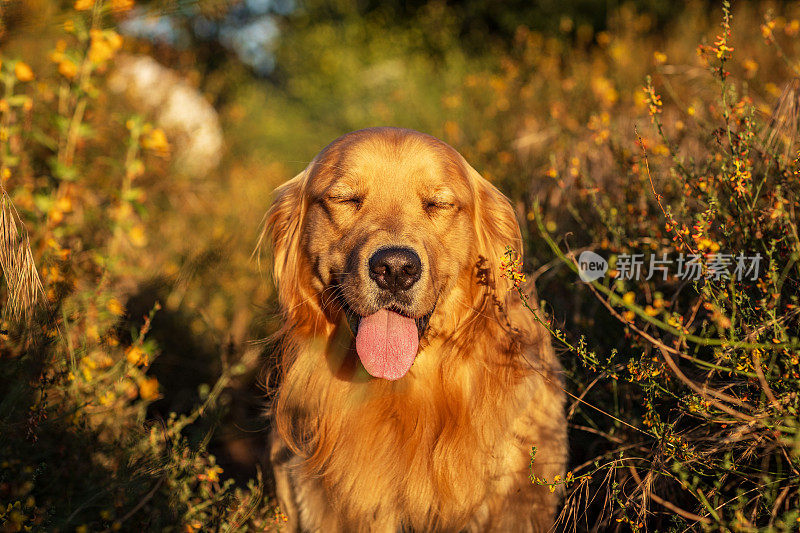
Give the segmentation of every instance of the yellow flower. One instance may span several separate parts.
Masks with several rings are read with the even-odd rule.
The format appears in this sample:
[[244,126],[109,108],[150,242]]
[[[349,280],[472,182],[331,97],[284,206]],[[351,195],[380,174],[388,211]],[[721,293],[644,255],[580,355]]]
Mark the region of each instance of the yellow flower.
[[720,43],[716,49],[716,55],[718,59],[721,59],[728,55],[735,50],[724,43]]
[[72,202],[70,196],[66,195],[61,197],[57,200],[55,204],[57,208],[65,212],[68,212],[72,210]]
[[136,247],[144,247],[147,243],[147,238],[143,226],[139,225],[135,225],[129,232],[129,237],[132,244]]
[[165,133],[161,128],[155,128],[150,131],[142,138],[141,143],[143,148],[163,153],[169,151],[170,146]]
[[133,365],[146,365],[149,363],[147,354],[139,347],[137,346],[133,346],[127,350],[126,354],[126,358],[129,363]]
[[63,221],[64,215],[62,211],[54,207],[54,208],[49,211],[48,216],[50,221],[54,224],[59,224]]
[[132,9],[134,5],[134,0],[111,0],[111,7],[112,11],[128,11]]
[[635,293],[631,291],[629,291],[623,296],[623,300],[626,304],[630,305],[634,303],[635,299]]
[[73,79],[77,75],[78,69],[77,65],[68,59],[64,59],[58,63],[58,72],[65,77],[69,79]]
[[701,250],[708,250],[712,252],[717,252],[720,248],[719,244],[706,237],[701,237],[697,242],[698,248]]
[[106,30],[92,29],[90,32],[91,43],[88,54],[89,60],[96,64],[101,64],[112,58],[115,52],[122,46],[123,40],[119,34],[112,30]]
[[123,42],[123,37],[116,32],[112,30],[107,30],[105,35],[107,41],[109,45],[113,50],[117,50],[122,47]]
[[111,298],[107,303],[107,308],[110,313],[116,316],[123,315],[124,309],[120,302],[115,298]]
[[746,59],[742,64],[746,71],[747,77],[751,78],[755,75],[758,68],[758,63],[751,59]]
[[33,72],[29,66],[25,62],[20,61],[15,65],[14,70],[15,75],[19,81],[25,82],[33,80],[34,76]]
[[667,56],[663,52],[657,51],[654,54],[654,58],[657,64],[662,64],[666,62],[667,60]]
[[775,21],[771,20],[766,23],[761,25],[761,29],[762,35],[764,39],[768,39],[772,38],[772,32],[775,26]]
[[159,396],[159,384],[157,378],[148,378],[140,380],[139,384],[139,393],[142,399],[147,400],[156,400]]
[[215,482],[219,481],[219,474],[223,472],[223,469],[220,467],[215,465],[210,468],[206,471],[206,478],[210,481]]
[[82,11],[88,10],[94,7],[95,0],[76,0],[73,7],[75,10]]
[[619,98],[619,94],[611,80],[602,76],[597,76],[592,78],[590,82],[592,90],[600,101],[605,104],[610,106],[617,102]]
[[775,84],[771,82],[769,82],[764,85],[765,90],[770,94],[773,96],[777,97],[781,95],[781,89]]
[[648,110],[652,121],[655,122],[655,116],[660,113],[661,113],[663,104],[660,96],[655,91],[648,78],[648,83],[643,89],[645,96],[645,100],[648,106]]
[[88,53],[88,57],[90,61],[96,64],[102,63],[113,57],[113,50],[106,40],[92,38],[92,42]]
[[99,399],[99,402],[102,406],[106,406],[112,403],[113,403],[114,399],[115,399],[114,395],[111,391],[107,391],[101,395]]
[[657,155],[668,155],[669,153],[669,148],[665,145],[661,143],[657,143],[653,148],[651,152]]

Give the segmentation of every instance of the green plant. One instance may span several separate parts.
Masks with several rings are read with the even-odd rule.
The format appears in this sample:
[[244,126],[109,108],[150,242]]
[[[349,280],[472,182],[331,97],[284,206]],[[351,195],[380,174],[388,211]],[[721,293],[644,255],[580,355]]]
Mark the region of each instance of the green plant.
[[[657,167],[648,153],[648,143],[637,133],[638,155],[618,159],[618,168],[628,176],[622,191],[601,191],[595,182],[584,185],[593,190],[586,204],[574,203],[575,212],[595,212],[600,223],[590,228],[610,256],[610,270],[604,280],[588,282],[585,287],[619,323],[623,348],[604,358],[589,350],[585,338],[572,343],[564,332],[545,322],[555,338],[581,362],[573,377],[579,384],[571,411],[580,416],[580,427],[607,442],[604,452],[574,469],[568,480],[534,480],[538,482],[572,484],[562,517],[565,527],[575,527],[575,522],[603,493],[605,501],[595,513],[599,524],[625,523],[633,532],[652,527],[674,530],[689,527],[728,531],[788,531],[797,529],[800,479],[800,368],[800,310],[800,248],[795,211],[800,205],[800,188],[796,179],[800,158],[786,157],[789,148],[795,153],[796,122],[782,115],[798,101],[797,84],[791,81],[772,115],[762,126],[751,100],[729,77],[728,66],[732,58],[731,13],[726,2],[721,32],[712,44],[699,47],[699,54],[707,60],[718,89],[717,99],[707,103],[706,118],[692,134],[703,150],[686,157],[687,134],[679,144],[668,136],[662,117],[665,106],[649,76],[644,89],[648,112],[664,151]],[[697,276],[683,277],[674,271],[647,277],[647,258],[663,258],[669,253],[695,259]],[[563,252],[547,228],[541,208],[535,202],[532,217],[545,245],[576,276],[580,268],[574,251]],[[633,275],[622,263],[638,254],[645,260],[641,278]],[[745,256],[763,257],[762,269],[734,270]],[[614,195],[643,195],[624,212]]]

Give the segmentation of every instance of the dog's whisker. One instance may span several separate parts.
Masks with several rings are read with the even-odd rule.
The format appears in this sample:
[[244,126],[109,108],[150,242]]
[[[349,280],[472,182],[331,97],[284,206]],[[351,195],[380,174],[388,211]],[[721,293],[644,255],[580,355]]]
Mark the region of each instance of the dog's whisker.
[[314,294],[303,299],[299,302],[293,306],[289,308],[284,311],[286,313],[290,313],[300,307],[304,305],[310,301],[314,299]]
[[497,318],[486,313],[482,310],[477,308],[473,305],[455,296],[454,300],[469,309],[473,312],[469,319],[464,325],[465,328],[470,326],[475,321],[481,318],[489,320],[497,321]]

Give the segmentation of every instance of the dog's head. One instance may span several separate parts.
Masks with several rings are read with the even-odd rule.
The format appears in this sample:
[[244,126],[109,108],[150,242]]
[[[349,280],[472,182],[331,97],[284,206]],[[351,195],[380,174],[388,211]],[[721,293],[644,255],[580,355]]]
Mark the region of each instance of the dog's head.
[[273,243],[276,282],[282,307],[289,315],[286,320],[299,327],[305,323],[308,331],[320,331],[325,324],[337,324],[344,315],[355,338],[356,351],[368,373],[378,378],[397,379],[408,373],[432,318],[441,315],[441,328],[455,329],[469,311],[481,313],[474,296],[492,289],[501,302],[510,286],[499,275],[499,261],[507,245],[520,251],[520,231],[508,200],[481,176],[454,149],[436,138],[409,129],[373,128],[347,134],[327,146],[302,173],[278,189],[276,199],[267,217],[267,231]]

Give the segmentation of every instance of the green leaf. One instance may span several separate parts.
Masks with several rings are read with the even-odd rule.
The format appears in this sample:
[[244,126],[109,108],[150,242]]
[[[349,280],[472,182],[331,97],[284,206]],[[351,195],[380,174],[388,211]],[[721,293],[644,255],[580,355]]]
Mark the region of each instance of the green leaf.
[[78,170],[73,166],[66,165],[60,162],[56,157],[52,157],[49,161],[54,177],[59,180],[64,181],[76,181],[78,177]]
[[54,199],[51,195],[47,194],[35,194],[33,200],[35,205],[39,211],[44,212],[48,212],[54,203]]

